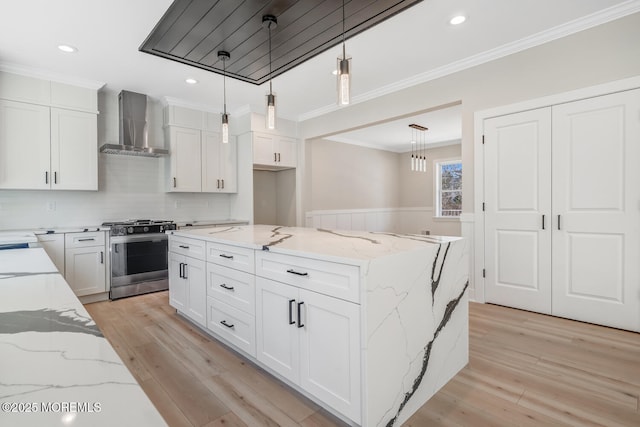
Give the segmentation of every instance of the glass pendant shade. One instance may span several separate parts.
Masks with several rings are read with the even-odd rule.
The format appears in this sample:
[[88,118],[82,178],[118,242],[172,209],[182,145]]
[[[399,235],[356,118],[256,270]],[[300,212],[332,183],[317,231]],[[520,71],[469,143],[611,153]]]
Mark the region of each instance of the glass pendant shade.
[[266,96],[267,103],[266,120],[266,127],[272,130],[276,128],[276,113],[275,94],[271,93]]
[[350,88],[351,84],[350,79],[351,62],[351,58],[346,58],[338,58],[337,76],[338,82],[338,105],[348,105],[350,102]]
[[222,115],[222,143],[227,144],[229,141],[229,125],[228,121],[229,119],[228,114],[224,113]]

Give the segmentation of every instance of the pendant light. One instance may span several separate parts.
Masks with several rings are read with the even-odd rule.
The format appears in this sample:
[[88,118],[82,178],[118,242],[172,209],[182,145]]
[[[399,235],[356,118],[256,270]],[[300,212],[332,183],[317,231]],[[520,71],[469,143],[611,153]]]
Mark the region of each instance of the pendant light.
[[342,46],[343,50],[342,54],[342,58],[338,57],[337,62],[338,62],[337,67],[338,101],[338,105],[348,105],[350,102],[350,80],[351,58],[347,58],[346,54],[345,39],[345,0],[343,0],[342,9]]
[[276,129],[276,107],[275,96],[272,91],[272,49],[271,30],[277,28],[277,18],[272,15],[264,15],[262,19],[263,27],[269,29],[269,93],[266,97],[266,127],[269,129]]
[[229,140],[229,126],[228,121],[229,117],[226,111],[226,61],[231,58],[229,52],[225,51],[218,51],[218,57],[223,63],[223,102],[222,125],[222,143],[227,144]]
[[412,128],[411,151],[410,165],[411,171],[426,172],[427,168],[426,147],[426,132],[429,128],[416,124],[410,124],[409,127]]

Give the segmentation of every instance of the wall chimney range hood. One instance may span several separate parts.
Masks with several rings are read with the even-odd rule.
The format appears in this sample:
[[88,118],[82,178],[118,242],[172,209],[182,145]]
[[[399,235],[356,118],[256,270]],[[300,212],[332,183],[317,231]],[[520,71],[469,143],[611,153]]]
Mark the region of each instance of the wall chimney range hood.
[[148,109],[147,96],[143,94],[122,90],[119,95],[119,144],[105,144],[100,147],[100,152],[108,154],[114,154],[138,156],[143,157],[160,157],[169,154],[168,150],[160,148],[150,147],[148,143]]

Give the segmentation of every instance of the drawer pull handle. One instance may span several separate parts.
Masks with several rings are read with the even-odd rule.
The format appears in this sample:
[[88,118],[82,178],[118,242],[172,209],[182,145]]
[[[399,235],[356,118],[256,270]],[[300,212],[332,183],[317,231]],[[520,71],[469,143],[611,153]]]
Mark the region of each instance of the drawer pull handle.
[[234,257],[232,255],[220,254],[219,256],[226,259],[233,259]]
[[95,238],[82,238],[77,240],[80,242],[91,241],[95,241]]
[[292,300],[289,300],[289,325],[292,325],[296,323],[294,319],[293,321],[293,310],[292,303],[296,303],[294,299],[290,299]]
[[179,245],[180,248],[185,249],[189,249],[189,246],[183,245]]
[[297,310],[298,324],[297,328],[302,328],[305,326],[302,322],[301,315],[301,306],[305,303],[303,302],[299,302],[297,306]]
[[224,326],[230,329],[233,329],[234,328],[234,324],[229,324],[225,321],[227,320],[222,320],[220,323]]
[[218,285],[221,287],[227,290],[234,291],[234,287],[232,286],[230,287],[223,283],[224,284]]
[[306,272],[299,272],[292,269],[287,270],[287,272],[288,273],[289,273],[301,276],[308,276],[308,273]]

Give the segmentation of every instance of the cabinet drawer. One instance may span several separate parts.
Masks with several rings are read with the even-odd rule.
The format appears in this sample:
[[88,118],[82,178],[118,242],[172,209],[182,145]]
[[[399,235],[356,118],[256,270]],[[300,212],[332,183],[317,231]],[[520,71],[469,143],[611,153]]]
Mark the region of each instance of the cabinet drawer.
[[76,248],[83,247],[100,246],[104,246],[105,242],[105,232],[100,231],[98,232],[90,232],[68,233],[65,234],[65,248]]
[[169,245],[169,251],[175,253],[180,254],[202,260],[205,260],[205,242],[200,240],[182,237],[171,235]]
[[359,303],[359,267],[345,264],[282,254],[272,253],[265,251],[256,251],[256,275],[289,284],[323,294],[353,302]]
[[207,263],[207,295],[245,312],[251,315],[255,315],[255,276],[248,273],[221,266],[211,263]]
[[253,274],[255,270],[254,254],[254,250],[237,246],[215,243],[207,242],[207,261],[216,264],[240,270]]
[[228,305],[212,297],[207,297],[208,312],[207,313],[207,327],[210,331],[223,338],[252,357],[256,357],[255,344],[255,317]]

